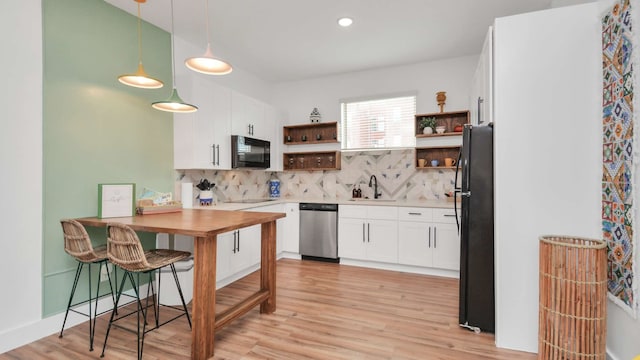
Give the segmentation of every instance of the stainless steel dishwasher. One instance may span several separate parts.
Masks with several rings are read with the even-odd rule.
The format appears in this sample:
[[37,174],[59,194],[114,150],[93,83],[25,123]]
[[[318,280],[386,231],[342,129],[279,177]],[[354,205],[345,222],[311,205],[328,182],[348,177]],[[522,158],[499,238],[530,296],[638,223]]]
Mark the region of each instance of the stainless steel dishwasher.
[[338,204],[300,203],[299,207],[300,213],[300,244],[299,248],[302,259],[309,259],[335,262],[339,262],[337,251],[337,245],[338,237],[337,232]]

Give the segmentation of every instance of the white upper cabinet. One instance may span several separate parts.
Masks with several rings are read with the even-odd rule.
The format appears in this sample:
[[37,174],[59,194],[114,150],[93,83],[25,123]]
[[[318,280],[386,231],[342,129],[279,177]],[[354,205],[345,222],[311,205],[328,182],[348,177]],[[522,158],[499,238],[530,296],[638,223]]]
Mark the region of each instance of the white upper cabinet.
[[472,125],[485,124],[493,121],[493,96],[492,98],[493,80],[493,28],[489,27],[473,80],[471,90],[469,109],[471,113],[471,121]]
[[231,125],[231,90],[206,80],[192,77],[191,101],[200,109],[194,113],[174,115],[174,169],[230,169],[231,161],[230,129]]
[[231,161],[230,129],[231,107],[231,90],[212,83],[205,84],[197,81],[194,84],[194,97],[197,101],[199,107],[199,111],[195,113],[194,126],[194,167],[202,169],[230,169]]
[[226,170],[231,169],[231,135],[239,135],[271,141],[271,171],[282,171],[281,145],[278,141],[281,127],[279,121],[281,114],[275,107],[217,84],[209,79],[196,76],[185,79],[180,82],[190,84],[183,92],[188,95],[189,102],[199,107],[197,112],[185,114],[174,114],[174,169],[215,169]]
[[266,140],[270,140],[269,132],[271,131],[265,123],[265,103],[235,91],[232,91],[232,109],[231,113],[232,127],[232,134],[237,135],[244,136]]

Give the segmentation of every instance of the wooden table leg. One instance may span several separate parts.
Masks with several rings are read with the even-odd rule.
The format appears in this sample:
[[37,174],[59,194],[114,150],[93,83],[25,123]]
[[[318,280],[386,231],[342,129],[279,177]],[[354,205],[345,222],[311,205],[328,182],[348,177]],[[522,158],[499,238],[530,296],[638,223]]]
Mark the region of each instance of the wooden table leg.
[[261,289],[269,291],[269,298],[260,304],[260,313],[273,313],[276,309],[276,221],[262,223],[261,230]]
[[216,262],[217,238],[215,235],[211,238],[199,237],[195,237],[194,242],[194,279],[192,309],[192,338],[191,359],[204,360],[214,356],[214,350],[216,303]]

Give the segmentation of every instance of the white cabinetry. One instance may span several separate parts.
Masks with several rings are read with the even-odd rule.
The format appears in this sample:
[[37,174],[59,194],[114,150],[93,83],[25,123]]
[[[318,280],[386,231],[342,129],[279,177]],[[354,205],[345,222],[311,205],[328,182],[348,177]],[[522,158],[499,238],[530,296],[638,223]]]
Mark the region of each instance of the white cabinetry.
[[222,280],[228,277],[251,268],[260,263],[260,253],[261,225],[256,225],[225,233],[219,234],[217,240],[217,274],[216,276],[218,280]]
[[271,164],[270,170],[275,171],[282,171],[281,143],[275,140],[280,138],[278,130],[280,128],[278,120],[279,112],[275,107],[235,91],[231,91],[231,135],[245,136],[270,141],[271,145],[271,156],[270,160]]
[[[287,219],[287,217],[276,220],[276,249],[277,253],[283,252],[283,242],[285,234],[284,230],[286,227],[285,223]],[[285,211],[285,204],[275,204],[271,205],[262,206],[250,209],[247,211],[264,212],[277,212],[279,213],[286,212],[288,217],[288,212]],[[261,237],[261,229],[258,236]],[[257,251],[260,252],[260,250]]]
[[389,206],[373,206],[341,205],[339,209],[338,242],[338,257],[345,258],[392,263],[398,263],[398,208]]
[[398,256],[400,264],[455,270],[459,270],[459,240],[454,211],[450,209],[433,209],[404,207],[399,209],[399,227],[398,236],[399,242],[398,249]]
[[493,59],[492,48],[493,50],[493,28],[489,27],[472,83],[469,108],[471,113],[471,123],[475,125],[488,123],[493,121],[493,101],[492,90],[493,84],[492,79],[493,73],[492,69]]
[[288,253],[299,254],[299,232],[300,220],[299,203],[287,203],[285,206],[285,212],[287,216],[283,220],[283,244],[282,251]]
[[231,113],[232,123],[232,131],[233,135],[245,136],[268,140],[266,136],[270,130],[265,125],[265,104],[258,100],[232,90],[232,99],[231,103],[232,107]]
[[231,161],[230,149],[231,99],[231,90],[203,79],[192,78],[192,101],[200,108],[194,113],[174,115],[174,169],[230,169]]

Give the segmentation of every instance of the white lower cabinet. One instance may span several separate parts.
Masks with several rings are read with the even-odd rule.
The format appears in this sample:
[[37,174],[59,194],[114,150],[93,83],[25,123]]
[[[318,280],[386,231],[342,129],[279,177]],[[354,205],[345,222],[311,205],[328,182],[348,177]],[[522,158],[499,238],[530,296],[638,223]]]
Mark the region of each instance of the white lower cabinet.
[[459,270],[459,239],[453,209],[437,209],[415,208],[400,208],[399,215],[399,230],[398,234],[399,242],[398,251],[399,263],[408,265],[437,268],[451,270]]
[[283,230],[282,228],[283,240],[282,251],[297,254],[299,253],[299,236],[300,220],[299,203],[287,203],[285,206],[285,210],[286,216],[283,220]]
[[218,235],[217,244],[217,255],[216,278],[220,280],[244,270],[253,266],[260,262],[261,238],[261,224],[248,227]]
[[339,216],[338,227],[338,257],[345,258],[392,263],[398,263],[398,222],[397,218],[398,208],[389,206],[375,206],[341,205],[338,212]]

